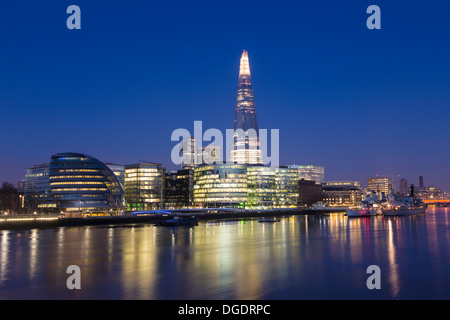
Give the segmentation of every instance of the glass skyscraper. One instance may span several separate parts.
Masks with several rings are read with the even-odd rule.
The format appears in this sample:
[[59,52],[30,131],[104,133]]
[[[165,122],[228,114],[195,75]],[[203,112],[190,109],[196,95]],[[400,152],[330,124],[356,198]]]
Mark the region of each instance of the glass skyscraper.
[[235,110],[233,146],[230,156],[230,160],[235,163],[244,164],[262,164],[262,156],[260,148],[258,126],[254,100],[254,96],[252,87],[248,53],[244,49],[240,61],[240,66],[238,82],[237,98]]

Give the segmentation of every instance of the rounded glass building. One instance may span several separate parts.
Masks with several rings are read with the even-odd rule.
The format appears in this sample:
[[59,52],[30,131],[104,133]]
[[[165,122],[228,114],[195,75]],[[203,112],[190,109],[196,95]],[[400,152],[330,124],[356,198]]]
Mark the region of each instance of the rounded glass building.
[[60,153],[52,156],[49,171],[49,178],[51,190],[57,207],[62,211],[69,212],[79,212],[83,214],[94,214],[117,213],[122,211],[125,207],[125,200],[124,191],[118,178],[108,166],[91,156],[78,153]]

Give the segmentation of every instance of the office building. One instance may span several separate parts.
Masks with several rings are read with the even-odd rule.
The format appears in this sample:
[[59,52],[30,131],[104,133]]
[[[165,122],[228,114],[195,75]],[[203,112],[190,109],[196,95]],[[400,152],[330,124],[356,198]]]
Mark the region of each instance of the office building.
[[164,208],[169,209],[189,208],[193,206],[193,191],[194,175],[194,171],[190,169],[181,169],[181,170],[166,173],[165,181],[164,202]]
[[165,171],[161,164],[157,163],[149,163],[144,162],[140,163],[125,165],[125,194],[127,206],[127,210],[135,211],[146,210],[154,210],[163,208],[164,190],[164,185]]
[[276,178],[277,196],[275,200],[274,207],[277,208],[294,208],[298,206],[299,196],[299,188],[297,172],[296,168],[290,168],[286,166],[279,166],[281,167],[275,168],[276,172]]
[[332,207],[333,206],[343,207],[354,206],[358,205],[362,201],[363,195],[362,189],[354,186],[342,185],[322,185],[323,193],[323,202],[327,204]]
[[410,189],[408,188],[408,184],[406,179],[402,178],[399,183],[399,192],[400,194],[405,196],[409,194],[410,193]]
[[49,176],[50,163],[45,164],[39,164],[27,169],[26,168],[24,183],[24,208],[34,211],[50,213],[59,211],[56,208],[56,203],[51,190]]
[[180,146],[180,152],[182,160],[181,169],[190,169],[192,170],[196,167],[203,164],[208,164],[221,163],[222,159],[221,149],[219,145],[209,144],[205,146],[199,146],[197,140],[192,136],[187,139],[184,139]]
[[246,165],[242,164],[216,164],[212,165],[202,165],[194,169],[194,189],[193,193],[194,199],[194,206],[207,208],[216,207],[221,207],[244,208],[247,200],[247,174]]
[[373,191],[377,193],[380,199],[382,198],[382,194],[386,195],[390,194],[394,190],[392,182],[392,178],[388,177],[374,177],[368,179],[368,188],[367,186],[368,192]]
[[304,206],[308,207],[318,202],[323,201],[323,194],[322,185],[314,183],[316,181],[302,179],[298,180],[299,186],[299,206]]
[[298,185],[297,172],[295,169],[284,167],[267,167],[259,165],[231,164],[216,164],[214,165],[204,165],[195,169],[194,174],[194,205],[200,207],[227,207],[255,209],[294,208],[298,206]]
[[324,180],[324,168],[323,166],[311,165],[297,165],[293,164],[295,165],[290,165],[287,167],[292,168],[296,168],[298,171],[298,179],[300,180],[302,179],[307,180],[314,181],[318,184],[321,184]]
[[349,180],[336,180],[334,181],[326,181],[322,183],[322,185],[327,186],[352,186],[360,188],[361,186],[360,182],[359,181]]
[[277,173],[275,168],[262,166],[247,166],[247,191],[246,208],[251,209],[270,209],[274,207],[277,196],[277,179],[276,181]]
[[123,165],[119,165],[111,163],[105,163],[111,170],[116,176],[121,184],[121,185],[124,190],[125,180],[125,168]]

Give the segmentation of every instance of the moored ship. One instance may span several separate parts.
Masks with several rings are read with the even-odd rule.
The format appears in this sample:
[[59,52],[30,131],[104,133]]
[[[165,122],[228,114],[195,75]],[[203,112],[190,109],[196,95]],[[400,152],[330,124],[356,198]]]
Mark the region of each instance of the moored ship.
[[421,199],[416,197],[414,193],[414,186],[411,186],[411,192],[410,196],[399,197],[394,194],[390,194],[388,197],[388,200],[383,209],[383,214],[386,216],[400,216],[420,214],[424,214],[426,210],[427,206]]
[[373,216],[382,214],[381,206],[380,202],[377,197],[374,193],[371,195],[367,195],[366,200],[361,202],[359,206],[353,207],[348,208],[347,212],[347,216],[350,217],[358,217]]

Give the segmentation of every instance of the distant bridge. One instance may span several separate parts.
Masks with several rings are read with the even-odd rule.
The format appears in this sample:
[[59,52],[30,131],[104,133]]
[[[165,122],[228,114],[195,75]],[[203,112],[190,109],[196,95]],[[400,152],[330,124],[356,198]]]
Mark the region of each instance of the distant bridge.
[[423,199],[422,201],[427,204],[448,204],[446,205],[450,204],[450,199]]

